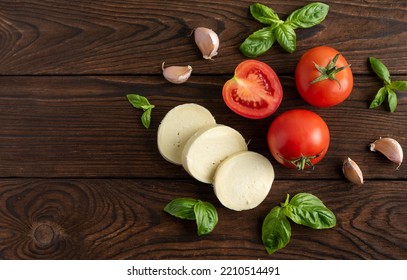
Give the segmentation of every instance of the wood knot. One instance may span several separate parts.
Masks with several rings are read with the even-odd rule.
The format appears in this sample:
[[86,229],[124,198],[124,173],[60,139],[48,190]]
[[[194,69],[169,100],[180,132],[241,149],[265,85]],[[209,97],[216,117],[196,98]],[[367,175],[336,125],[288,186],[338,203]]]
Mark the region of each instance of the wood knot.
[[44,247],[48,246],[52,244],[55,236],[55,231],[51,224],[42,223],[37,225],[33,228],[33,236],[34,240],[38,246],[43,247]]

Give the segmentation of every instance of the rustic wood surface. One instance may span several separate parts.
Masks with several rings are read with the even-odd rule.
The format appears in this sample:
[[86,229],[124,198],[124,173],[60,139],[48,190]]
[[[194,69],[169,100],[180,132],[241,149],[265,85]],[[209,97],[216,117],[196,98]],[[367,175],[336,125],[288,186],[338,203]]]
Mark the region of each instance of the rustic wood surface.
[[[297,30],[297,51],[291,55],[276,46],[259,58],[273,67],[281,79],[284,91],[283,103],[274,115],[262,120],[245,119],[231,112],[222,101],[221,92],[224,82],[231,77],[237,64],[246,58],[238,50],[241,41],[262,25],[252,19],[248,10],[251,1],[75,1],[0,1],[0,259],[407,259],[407,167],[403,164],[399,170],[381,154],[369,152],[369,144],[380,136],[394,137],[407,150],[407,93],[398,92],[399,104],[396,113],[389,113],[387,108],[367,109],[381,83],[368,66],[368,56],[376,56],[387,65],[394,80],[407,80],[407,1],[323,1],[331,6],[328,16],[322,24],[309,29]],[[218,122],[235,127],[250,142],[249,147],[269,158],[275,168],[276,178],[269,196],[259,207],[249,211],[235,212],[222,207],[210,186],[195,181],[180,167],[167,162],[159,155],[156,145],[156,132],[161,119],[172,107],[187,102],[195,102],[209,108]],[[266,144],[266,132],[274,117],[291,108],[305,108],[315,111],[325,119],[331,131],[331,144],[327,155],[312,172],[300,172],[282,167],[271,157]],[[300,98],[296,90],[293,73],[298,59],[307,49],[319,45],[329,45],[339,50],[352,65],[356,85],[351,95],[342,105],[324,109],[312,107]],[[336,214],[338,222],[334,229],[318,231],[294,225],[292,238],[288,246],[272,255],[267,254],[261,242],[261,222],[270,209],[284,200],[287,193],[294,194],[299,192],[310,192],[318,196]],[[197,237],[194,223],[177,219],[163,212],[164,205],[176,197],[192,197],[212,202],[219,211],[219,223],[211,235]],[[212,61],[203,60],[190,35],[191,30],[199,26],[212,27],[219,35],[221,42],[218,56]],[[140,113],[127,102],[127,93],[143,94],[155,105],[150,129],[143,128],[140,122]],[[171,85],[161,76],[161,64],[164,60],[167,65],[193,65],[193,74],[186,84]],[[364,186],[353,186],[342,176],[342,161],[348,156],[355,160],[364,172]],[[284,17],[310,1],[263,1]]]

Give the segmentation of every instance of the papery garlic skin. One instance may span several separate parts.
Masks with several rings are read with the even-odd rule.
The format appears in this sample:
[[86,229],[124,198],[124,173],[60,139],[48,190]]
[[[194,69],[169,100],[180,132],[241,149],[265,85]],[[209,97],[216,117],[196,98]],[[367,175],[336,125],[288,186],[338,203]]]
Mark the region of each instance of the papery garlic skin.
[[342,170],[345,177],[351,182],[358,185],[362,185],[364,182],[363,178],[363,174],[361,170],[355,161],[354,161],[348,157],[347,160],[344,161],[343,164]]
[[176,84],[180,84],[186,82],[189,78],[192,72],[192,68],[190,65],[186,66],[170,66],[166,68],[164,68],[164,63],[163,61],[162,66],[163,76],[170,82]]
[[219,38],[217,34],[211,29],[203,27],[199,27],[194,30],[194,36],[195,42],[200,50],[202,54],[204,59],[211,59],[218,54],[219,42]]
[[387,137],[383,138],[379,137],[381,138],[377,140],[370,144],[370,150],[376,152],[374,151],[378,151],[380,152],[384,155],[391,161],[398,164],[397,168],[398,170],[403,160],[403,151],[401,145],[395,139]]

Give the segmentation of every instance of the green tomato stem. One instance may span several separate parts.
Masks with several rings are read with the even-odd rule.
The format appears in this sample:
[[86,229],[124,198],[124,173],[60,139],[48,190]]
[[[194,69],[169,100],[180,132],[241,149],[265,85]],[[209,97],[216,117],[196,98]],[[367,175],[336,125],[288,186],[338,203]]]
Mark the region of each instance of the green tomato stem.
[[312,168],[312,170],[314,170],[314,166],[311,160],[316,158],[320,156],[320,154],[316,154],[318,155],[308,156],[302,156],[296,159],[292,160],[287,159],[279,155],[283,160],[291,164],[297,168],[297,170],[303,170],[308,166]]
[[312,81],[311,80],[311,84],[313,84],[327,79],[336,81],[338,84],[341,89],[341,85],[339,81],[337,80],[336,75],[337,74],[343,70],[351,66],[349,65],[348,65],[337,68],[336,63],[340,55],[340,53],[339,53],[334,56],[334,57],[328,64],[326,67],[321,66],[314,62],[314,65],[316,68],[321,74],[321,75]]

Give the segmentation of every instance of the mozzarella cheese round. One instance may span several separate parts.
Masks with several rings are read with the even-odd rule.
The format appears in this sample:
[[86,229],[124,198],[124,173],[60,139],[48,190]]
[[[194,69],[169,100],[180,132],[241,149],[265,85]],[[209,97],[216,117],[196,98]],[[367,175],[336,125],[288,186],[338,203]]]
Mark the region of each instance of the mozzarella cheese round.
[[195,132],[204,127],[213,126],[216,122],[212,114],[205,107],[192,103],[187,103],[175,107],[167,113],[159,125],[157,135],[157,145],[160,153],[167,161],[181,166],[182,160],[182,152],[186,142]]
[[242,135],[234,129],[228,126],[218,124],[211,127],[204,128],[195,133],[186,143],[182,155],[182,165],[187,172],[193,177],[201,182],[209,184],[213,182],[213,178],[216,169],[220,162],[229,156],[238,152],[247,151],[247,145]]
[[274,170],[272,165],[269,160],[260,154],[250,151],[246,151],[231,156],[224,160],[218,167],[214,177],[213,185],[215,194],[221,203],[226,207],[235,211],[248,210],[257,207],[267,196],[274,180]]

